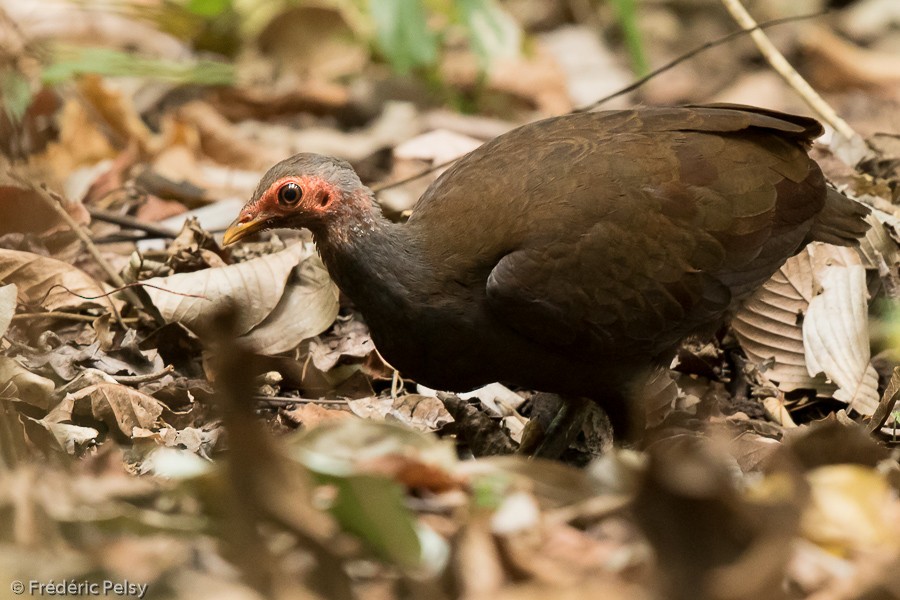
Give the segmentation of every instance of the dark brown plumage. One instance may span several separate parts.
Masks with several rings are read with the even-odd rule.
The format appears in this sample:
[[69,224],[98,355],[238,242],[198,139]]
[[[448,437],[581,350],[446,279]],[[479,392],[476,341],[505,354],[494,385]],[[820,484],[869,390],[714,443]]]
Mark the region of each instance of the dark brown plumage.
[[826,188],[820,168],[806,155],[810,142],[823,131],[815,120],[752,107],[716,105],[576,114],[536,122],[502,135],[460,160],[424,192],[407,224],[390,223],[345,161],[302,153],[271,168],[225,238],[228,243],[266,227],[309,227],[332,277],[364,315],[379,351],[405,375],[434,388],[461,391],[495,381],[566,395],[598,399],[616,423],[626,423],[629,386],[648,367],[667,364],[685,336],[713,332],[736,306],[810,240],[849,245],[866,232],[865,208]]

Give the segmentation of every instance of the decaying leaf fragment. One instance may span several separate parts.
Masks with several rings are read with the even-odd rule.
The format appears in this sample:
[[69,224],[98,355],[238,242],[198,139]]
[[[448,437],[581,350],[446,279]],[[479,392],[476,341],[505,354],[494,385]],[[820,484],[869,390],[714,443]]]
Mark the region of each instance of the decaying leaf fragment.
[[784,392],[800,389],[813,389],[820,395],[833,397],[847,403],[857,412],[867,415],[873,412],[878,402],[876,373],[869,363],[870,353],[867,331],[867,292],[864,269],[857,250],[814,243],[787,261],[783,267],[743,305],[733,321],[734,330],[742,347],[753,362],[763,366],[766,376]]

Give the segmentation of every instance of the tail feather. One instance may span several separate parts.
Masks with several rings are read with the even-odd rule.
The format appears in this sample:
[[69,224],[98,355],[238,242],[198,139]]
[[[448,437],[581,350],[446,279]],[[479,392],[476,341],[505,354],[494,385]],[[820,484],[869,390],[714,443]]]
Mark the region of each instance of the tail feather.
[[843,195],[830,187],[827,190],[825,206],[818,216],[809,234],[807,241],[818,241],[830,244],[844,246],[850,246],[858,244],[859,239],[865,235],[871,225],[864,220],[870,211],[866,206]]

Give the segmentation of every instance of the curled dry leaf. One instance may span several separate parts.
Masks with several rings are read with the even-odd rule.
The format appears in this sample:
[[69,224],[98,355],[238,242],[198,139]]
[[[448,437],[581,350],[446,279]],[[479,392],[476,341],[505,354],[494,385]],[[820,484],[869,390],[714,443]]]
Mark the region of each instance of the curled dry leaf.
[[76,450],[95,442],[100,432],[93,428],[80,426],[69,423],[56,422],[48,419],[35,419],[22,414],[22,420],[27,436],[31,442],[46,450],[55,449],[61,449],[71,455],[76,454]]
[[[16,399],[39,408],[47,409],[51,406],[55,384],[50,380],[33,373],[22,366],[12,358],[0,356],[0,391],[2,397]],[[9,389],[10,383],[14,388]]]
[[15,283],[18,290],[18,301],[25,304],[38,305],[49,311],[64,309],[79,309],[98,306],[109,306],[112,301],[109,297],[99,297],[106,293],[100,283],[83,271],[65,262],[31,253],[0,248],[0,283]]
[[164,406],[154,398],[121,384],[101,383],[80,390],[72,395],[76,412],[87,413],[87,406],[83,405],[89,401],[90,406],[89,411],[94,418],[104,422],[112,429],[118,428],[124,435],[130,438],[136,428],[151,429],[156,427]]
[[[310,245],[296,244],[283,251],[234,265],[145,280],[144,284],[154,285],[145,289],[166,321],[180,323],[195,331],[206,329],[216,313],[232,303],[238,307],[236,330],[245,335],[256,351],[273,354],[293,348],[302,340],[319,334],[333,322],[338,310],[338,292]],[[289,277],[297,266],[298,278],[289,283]]]
[[10,324],[16,308],[17,292],[17,288],[15,284],[0,286],[0,336],[5,334]]
[[867,332],[865,272],[856,250],[814,243],[790,260],[759,290],[743,306],[734,319],[733,326],[739,341],[750,359],[759,365],[766,365],[764,374],[784,392],[800,389],[814,389],[819,395],[836,397],[863,414],[871,414],[878,402],[877,377],[869,364],[870,353]]
[[318,256],[314,254],[308,254],[294,270],[294,276],[290,277],[284,292],[274,310],[244,338],[254,350],[264,354],[277,354],[292,349],[304,340],[316,336],[324,331],[334,322],[339,310],[339,292]]

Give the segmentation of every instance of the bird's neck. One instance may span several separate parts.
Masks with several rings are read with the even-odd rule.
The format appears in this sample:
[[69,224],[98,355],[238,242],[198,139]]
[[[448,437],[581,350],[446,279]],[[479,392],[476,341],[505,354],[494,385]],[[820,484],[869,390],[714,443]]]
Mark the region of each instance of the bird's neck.
[[345,295],[351,299],[367,319],[384,315],[396,314],[417,292],[421,292],[429,271],[424,265],[417,245],[406,226],[390,222],[370,198],[355,204],[327,228],[313,233],[320,254],[331,276]]

